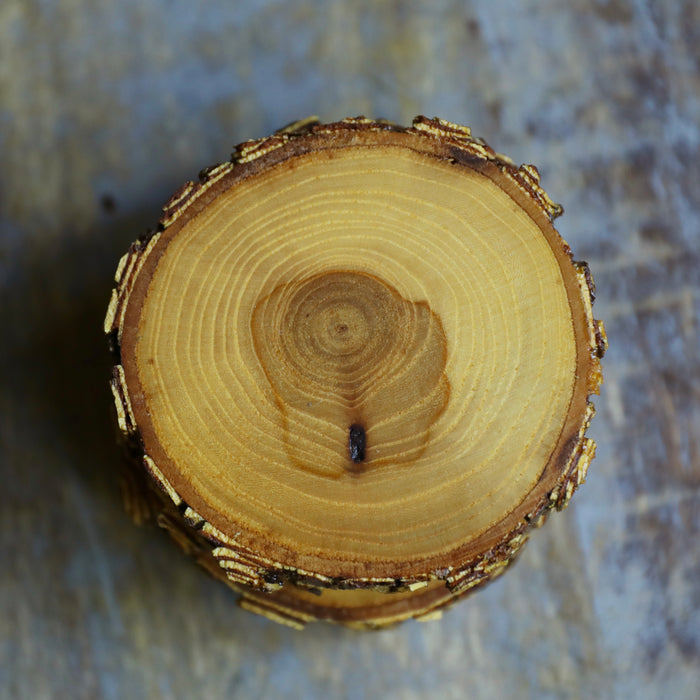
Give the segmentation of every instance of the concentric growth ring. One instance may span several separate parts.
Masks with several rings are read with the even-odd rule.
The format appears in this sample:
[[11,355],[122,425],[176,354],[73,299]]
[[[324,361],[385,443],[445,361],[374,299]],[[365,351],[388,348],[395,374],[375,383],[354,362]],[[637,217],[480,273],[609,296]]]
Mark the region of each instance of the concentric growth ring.
[[334,615],[378,604],[360,596],[307,601],[302,586],[360,588],[428,586],[417,608],[403,595],[404,616],[442,603],[485,553],[508,560],[517,547],[499,550],[556,501],[550,496],[573,481],[572,473],[591,458],[593,446],[583,435],[592,411],[587,400],[601,379],[597,361],[605,345],[602,327],[590,315],[591,289],[588,269],[574,263],[550,221],[559,212],[540,188],[534,167],[513,168],[461,127],[420,117],[409,130],[359,119],[332,125],[308,124],[238,148],[234,162],[207,171],[199,184],[190,183],[168,204],[158,234],[133,248],[122,264],[106,325],[122,351],[114,386],[124,430],[137,437],[149,469],[172,500],[207,525],[217,559],[234,585],[269,590],[288,582],[275,605],[288,616],[293,599],[312,616]]

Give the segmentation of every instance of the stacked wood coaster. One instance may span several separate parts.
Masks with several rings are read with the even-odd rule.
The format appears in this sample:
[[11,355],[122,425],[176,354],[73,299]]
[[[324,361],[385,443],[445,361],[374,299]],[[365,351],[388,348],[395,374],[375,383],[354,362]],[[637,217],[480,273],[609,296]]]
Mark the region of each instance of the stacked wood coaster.
[[382,627],[408,618],[433,619],[447,605],[505,571],[532,530],[553,509],[561,509],[584,479],[596,445],[585,434],[594,411],[589,399],[602,382],[600,363],[606,344],[603,325],[592,316],[593,284],[587,265],[576,261],[551,223],[562,210],[544,193],[534,166],[517,167],[459,125],[418,116],[409,129],[360,117],[326,125],[310,119],[237,147],[231,161],[206,170],[171,197],[155,230],[134,243],[120,262],[105,325],[117,359],[112,382],[120,429],[138,466],[127,490],[127,505],[138,519],[153,513],[187,553],[241,594],[241,606],[297,628],[317,618],[360,627]]

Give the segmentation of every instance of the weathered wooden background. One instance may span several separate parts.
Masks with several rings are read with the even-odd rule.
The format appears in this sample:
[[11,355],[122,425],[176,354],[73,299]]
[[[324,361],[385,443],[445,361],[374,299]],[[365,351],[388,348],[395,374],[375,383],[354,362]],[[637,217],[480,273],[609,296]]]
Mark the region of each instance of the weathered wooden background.
[[[545,0],[404,2],[400,0],[195,2],[184,0],[2,0],[0,6],[0,426],[2,485],[0,508],[0,697],[5,698],[542,698],[697,698],[700,684],[700,4],[693,0]],[[558,226],[579,258],[589,259],[598,284],[597,315],[606,321],[611,344],[594,432],[600,455],[571,507],[538,531],[513,571],[433,624],[410,623],[394,630],[368,635],[320,624],[300,634],[238,610],[231,592],[202,575],[157,529],[133,527],[121,509],[107,380],[109,363],[100,329],[115,263],[133,237],[154,223],[168,194],[204,166],[227,158],[232,145],[313,112],[328,120],[361,113],[406,122],[419,112],[469,124],[498,150],[540,166],[545,186],[567,211]]]

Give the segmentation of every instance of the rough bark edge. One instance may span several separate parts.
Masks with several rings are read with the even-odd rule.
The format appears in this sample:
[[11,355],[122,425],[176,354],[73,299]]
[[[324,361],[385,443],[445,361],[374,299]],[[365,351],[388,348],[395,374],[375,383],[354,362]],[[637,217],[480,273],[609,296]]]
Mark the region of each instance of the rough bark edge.
[[[325,621],[361,630],[376,630],[394,626],[410,618],[423,622],[440,619],[445,610],[482,585],[500,576],[517,557],[527,535],[518,535],[509,542],[507,548],[508,560],[493,564],[485,559],[478,561],[470,578],[456,583],[461,584],[450,590],[450,581],[446,579],[448,595],[433,603],[412,602],[410,610],[399,612],[384,609],[376,605],[358,609],[361,615],[354,615],[355,609],[344,615],[334,614],[335,609],[305,604],[294,605],[280,600],[269,593],[282,588],[280,583],[266,591],[250,587],[247,576],[231,576],[231,569],[223,568],[216,552],[219,534],[172,492],[166,480],[159,481],[160,473],[150,471],[155,466],[146,458],[146,469],[142,469],[134,458],[134,449],[139,450],[132,437],[124,442],[127,457],[123,477],[123,493],[126,510],[138,525],[154,519],[184,553],[190,557],[212,577],[226,584],[239,595],[238,604],[242,608],[298,630],[303,629],[308,622]],[[391,591],[408,590],[419,593],[425,588],[425,584],[400,585],[398,580],[386,581],[385,585],[371,588],[387,593],[387,603],[391,602]],[[319,587],[319,580],[302,578],[284,584],[306,589]],[[543,516],[530,525],[538,528],[544,520]],[[339,588],[349,588],[346,582],[340,582]]]
[[[455,160],[473,160],[492,163],[530,199],[551,222],[562,213],[563,208],[551,200],[541,186],[539,172],[534,165],[515,166],[509,158],[497,153],[481,139],[473,137],[469,128],[439,119],[417,116],[408,129],[389,122],[357,117],[323,125],[314,117],[295,122],[264,138],[246,141],[235,148],[230,161],[200,171],[198,182],[188,181],[166,203],[156,229],[147,233],[131,245],[119,263],[104,325],[116,360],[111,383],[119,427],[132,456],[140,461],[161,493],[158,523],[167,530],[183,549],[214,575],[242,594],[241,606],[296,628],[315,618],[255,594],[274,592],[286,584],[309,588],[368,589],[389,593],[401,590],[412,590],[432,580],[443,580],[454,597],[427,610],[416,611],[397,617],[345,622],[351,626],[374,627],[390,625],[410,617],[429,619],[455,600],[502,574],[528,539],[528,530],[542,525],[551,510],[565,508],[576,489],[584,482],[589,465],[595,454],[595,441],[584,436],[596,409],[590,401],[567,463],[555,486],[523,520],[482,556],[463,563],[419,575],[399,578],[333,578],[319,573],[285,565],[260,555],[216,528],[186,504],[143,448],[130,403],[120,353],[124,314],[135,280],[162,233],[187,211],[210,188],[238,167],[251,164],[294,140],[309,134],[331,134],[341,131],[398,131],[436,139],[453,148]],[[587,324],[591,361],[587,384],[589,395],[598,393],[603,379],[600,362],[608,345],[603,323],[593,317],[592,305],[595,299],[595,286],[587,263],[573,261],[570,249],[562,239],[567,254],[575,269]],[[136,489],[125,488],[125,499],[128,511],[142,515],[149,512],[147,505],[137,506]]]

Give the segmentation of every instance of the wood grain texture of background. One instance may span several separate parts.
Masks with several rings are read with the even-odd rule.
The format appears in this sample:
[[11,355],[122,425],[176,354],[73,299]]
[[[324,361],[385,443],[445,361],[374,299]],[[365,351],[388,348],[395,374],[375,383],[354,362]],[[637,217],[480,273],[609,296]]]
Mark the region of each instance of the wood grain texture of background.
[[[700,5],[693,0],[459,1],[254,1],[243,3],[140,0],[4,0],[0,5],[0,532],[0,698],[500,698],[695,698],[700,684],[700,20]],[[226,159],[232,146],[313,112],[328,120],[364,113],[406,123],[418,112],[468,124],[498,150],[540,168],[547,191],[567,210],[558,227],[579,258],[589,260],[599,288],[596,315],[605,320],[611,345],[594,429],[600,454],[570,508],[537,532],[512,572],[436,621],[368,635],[319,624],[299,634],[237,609],[233,594],[198,571],[157,529],[134,527],[123,513],[116,476],[118,465],[107,380],[110,366],[100,328],[116,261],[133,238],[157,220],[159,207],[174,189],[204,166]]]

